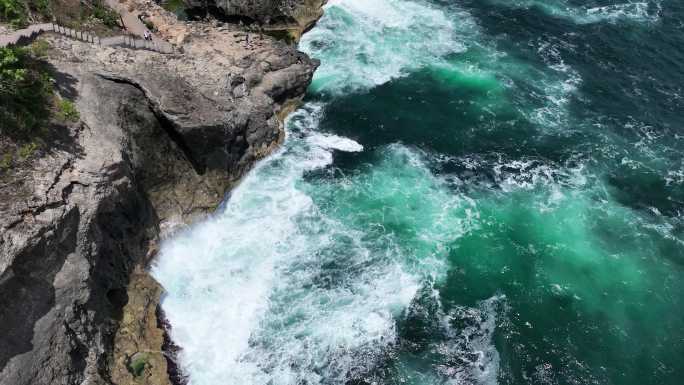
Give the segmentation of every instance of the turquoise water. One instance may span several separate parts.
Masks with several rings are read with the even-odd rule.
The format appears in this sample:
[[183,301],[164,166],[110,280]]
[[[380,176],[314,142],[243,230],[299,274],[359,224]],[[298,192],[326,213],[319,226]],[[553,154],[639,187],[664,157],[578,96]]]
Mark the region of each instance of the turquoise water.
[[684,99],[684,4],[678,1],[468,0],[331,0],[322,21],[304,37],[299,48],[322,61],[303,106],[289,118],[285,145],[249,174],[212,218],[165,242],[153,273],[169,292],[162,305],[173,327],[172,337],[183,349],[179,360],[191,384],[348,384],[680,384],[684,373]]

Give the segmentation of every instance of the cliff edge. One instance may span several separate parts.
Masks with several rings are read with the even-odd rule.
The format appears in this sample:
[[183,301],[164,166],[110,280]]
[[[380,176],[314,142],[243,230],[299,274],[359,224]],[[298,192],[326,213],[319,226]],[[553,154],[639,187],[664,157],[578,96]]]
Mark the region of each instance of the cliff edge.
[[289,45],[269,37],[228,28],[216,29],[208,25],[175,23],[167,29],[182,37],[182,53],[167,55],[145,51],[103,47],[58,36],[46,36],[50,49],[47,61],[52,68],[59,97],[73,101],[80,117],[74,122],[51,122],[48,129],[60,134],[25,165],[2,171],[0,182],[0,385],[85,384],[168,384],[175,370],[162,346],[170,344],[160,325],[158,303],[162,290],[145,271],[161,237],[213,210],[228,191],[259,159],[267,155],[283,138],[282,119],[303,95],[318,64]]

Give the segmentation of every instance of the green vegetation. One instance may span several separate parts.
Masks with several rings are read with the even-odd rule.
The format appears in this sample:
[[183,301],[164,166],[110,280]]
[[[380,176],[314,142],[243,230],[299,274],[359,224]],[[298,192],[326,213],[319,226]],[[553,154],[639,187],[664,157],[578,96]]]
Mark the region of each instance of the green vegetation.
[[0,48],[0,154],[0,169],[7,170],[16,162],[24,161],[30,158],[49,141],[53,133],[48,129],[52,122],[65,124],[77,122],[81,116],[72,101],[60,99],[53,93],[53,81],[49,65],[41,59],[47,55],[50,46],[46,42],[38,40],[28,47]]
[[18,28],[25,26],[28,22],[27,17],[26,6],[25,2],[17,0],[0,0],[0,21],[9,22],[13,27]]
[[23,160],[28,158],[32,156],[39,146],[36,142],[30,142],[23,145],[19,148],[19,158]]
[[29,24],[29,19],[36,18],[42,19],[50,16],[51,12],[49,0],[0,0],[0,21],[9,22],[14,28],[23,28]]
[[80,115],[74,104],[70,101],[65,99],[61,99],[57,104],[57,117],[61,120],[67,122],[76,122],[80,119]]
[[70,28],[94,31],[101,34],[107,34],[110,30],[119,28],[119,14],[107,7],[102,0],[0,0],[0,22],[8,23],[15,28],[23,28],[32,23],[52,21],[54,20]]
[[183,11],[187,6],[184,0],[167,0],[162,3],[162,7],[171,12],[176,12]]
[[99,19],[105,26],[112,28],[117,28],[118,26],[119,17],[118,13],[111,9],[104,6],[101,2],[96,2],[93,7],[92,11],[92,15],[95,19]]
[[143,372],[148,362],[148,355],[144,353],[136,353],[133,357],[128,366],[128,369],[135,377],[139,377]]
[[38,39],[31,44],[29,48],[33,56],[40,59],[44,59],[48,56],[48,52],[50,48],[50,44],[46,40]]
[[162,1],[161,6],[165,9],[173,13],[181,20],[187,20],[186,10],[188,7],[185,0],[165,0],[167,1]]
[[0,135],[12,137],[16,139],[24,139],[30,137],[43,127],[49,117],[53,92],[52,87],[52,80],[45,63],[32,56],[31,48],[0,48],[0,123]]
[[47,15],[50,13],[50,1],[48,0],[34,0],[28,2],[35,7],[35,8],[40,14]]
[[155,31],[155,27],[154,25],[151,21],[147,20],[143,20],[143,22],[146,27],[149,31]]
[[4,153],[0,159],[0,170],[5,171],[9,169],[12,165],[13,157],[11,153],[7,152],[8,153]]
[[[3,171],[9,169],[15,160],[22,161],[31,157],[44,142],[43,138],[47,132],[47,125],[51,112],[53,98],[52,80],[45,62],[38,60],[36,56],[45,54],[48,48],[45,44],[39,43],[26,48],[0,48],[0,136],[3,154],[0,160],[0,167]],[[14,157],[18,152],[18,158]]]

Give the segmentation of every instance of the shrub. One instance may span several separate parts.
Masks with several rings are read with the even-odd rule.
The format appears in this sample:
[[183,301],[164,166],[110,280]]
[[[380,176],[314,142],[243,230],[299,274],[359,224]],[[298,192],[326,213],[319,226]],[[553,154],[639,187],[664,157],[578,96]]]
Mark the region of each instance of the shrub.
[[133,376],[138,377],[143,374],[143,372],[148,362],[148,355],[144,353],[136,353],[133,357],[128,366],[129,371]]
[[183,11],[187,6],[184,0],[167,0],[163,2],[162,3],[162,7],[171,12],[176,13]]
[[30,50],[34,57],[39,58],[46,58],[48,54],[48,52],[50,48],[50,44],[45,40],[40,39],[33,42],[30,47]]
[[44,63],[31,56],[29,49],[14,47],[12,48],[0,48],[0,134],[7,135],[17,138],[27,138],[37,131],[49,118],[52,96],[52,81]]
[[17,28],[25,26],[28,22],[26,8],[24,3],[18,0],[0,0],[0,21],[10,22],[13,27]]
[[37,148],[38,148],[38,146],[35,142],[31,142],[21,146],[19,149],[19,155],[20,159],[24,160],[32,156]]
[[70,101],[65,99],[61,99],[57,104],[57,117],[63,121],[68,122],[77,122],[80,118],[80,114],[76,108],[76,106]]
[[149,31],[153,31],[155,30],[155,26],[151,21],[147,20],[143,20],[143,22],[146,27]]
[[4,154],[0,160],[0,169],[4,171],[4,170],[8,170],[12,165],[13,158],[12,153],[8,152]]
[[31,0],[30,3],[33,8],[39,13],[42,15],[47,16],[51,13],[50,5],[50,1],[48,0]]
[[96,3],[93,9],[92,16],[102,21],[103,24],[109,27],[113,28],[118,26],[118,22],[119,18],[118,14],[114,11],[110,9],[105,7],[101,3]]

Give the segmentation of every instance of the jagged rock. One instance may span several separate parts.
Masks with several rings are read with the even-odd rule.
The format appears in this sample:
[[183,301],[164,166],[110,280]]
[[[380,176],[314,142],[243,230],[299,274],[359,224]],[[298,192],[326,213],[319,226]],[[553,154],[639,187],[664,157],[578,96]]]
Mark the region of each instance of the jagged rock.
[[189,0],[185,2],[190,6],[197,7],[205,7],[208,5],[212,5],[218,8],[225,16],[231,17],[239,17],[248,18],[275,29],[286,30],[292,33],[292,37],[296,40],[301,36],[301,34],[320,18],[322,14],[322,7],[328,0],[260,0],[256,1],[250,0]]
[[69,127],[55,126],[50,129],[61,130],[65,136],[27,166],[1,175],[0,192],[0,385],[123,384],[134,383],[167,384],[159,375],[165,370],[159,347],[160,333],[152,318],[161,291],[140,268],[145,265],[149,251],[161,235],[214,209],[231,185],[283,138],[280,118],[306,90],[317,63],[289,46],[267,39],[260,50],[249,50],[235,46],[229,32],[214,31],[204,40],[195,39],[184,47],[185,55],[172,55],[98,47],[57,37],[50,38],[55,51],[49,60],[54,67],[59,94],[75,101],[82,121]]
[[112,382],[116,384],[128,384],[169,385],[170,383],[167,373],[167,360],[161,348],[164,342],[164,331],[158,327],[157,318],[157,301],[163,290],[149,275],[138,268],[131,276],[129,285],[127,303],[123,309],[121,319],[114,342],[114,365],[111,365],[111,374]]

